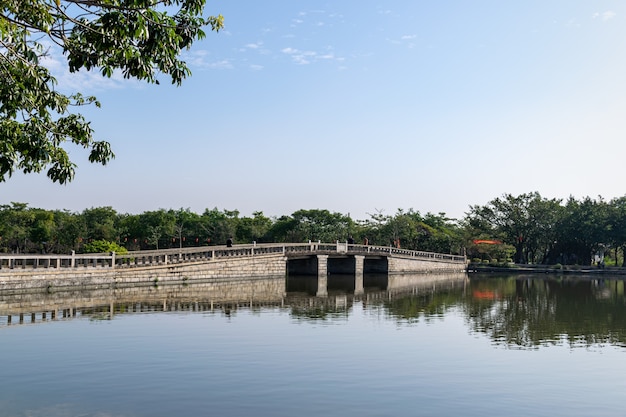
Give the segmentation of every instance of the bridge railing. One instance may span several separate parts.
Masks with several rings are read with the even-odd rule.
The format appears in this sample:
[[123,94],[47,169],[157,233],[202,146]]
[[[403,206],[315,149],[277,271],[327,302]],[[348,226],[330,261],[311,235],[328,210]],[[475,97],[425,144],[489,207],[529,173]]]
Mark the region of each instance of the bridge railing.
[[81,254],[0,254],[0,270],[7,269],[22,269],[111,268],[132,268],[198,262],[204,262],[221,258],[244,257],[250,257],[275,254],[292,255],[296,254],[309,255],[318,253],[331,254],[335,253],[409,257],[414,258],[456,262],[465,262],[465,257],[461,256],[409,250],[390,247],[367,245],[354,245],[343,242],[330,243],[311,242],[307,243],[279,243],[236,245],[232,247],[220,246],[210,246],[127,252],[123,254],[117,253]]
[[128,253],[58,254],[0,254],[0,270],[7,269],[40,269],[93,268],[126,268],[152,266],[206,261],[220,258],[235,257],[248,257],[262,255],[302,251],[310,251],[310,244],[259,244],[237,245],[232,247],[220,246],[209,246],[126,252]]
[[403,257],[425,259],[445,261],[456,262],[466,262],[466,257],[458,255],[429,252],[404,249],[387,246],[361,245],[348,245],[348,251],[352,254],[358,253],[367,254],[393,255]]

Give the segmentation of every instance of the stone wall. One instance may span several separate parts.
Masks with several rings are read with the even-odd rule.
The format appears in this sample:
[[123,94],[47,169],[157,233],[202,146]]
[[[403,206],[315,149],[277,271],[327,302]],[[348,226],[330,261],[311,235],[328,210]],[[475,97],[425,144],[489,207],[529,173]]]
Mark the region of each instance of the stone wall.
[[[130,268],[93,267],[49,269],[0,269],[0,294],[13,293],[23,293],[43,290],[48,292],[104,288],[121,288],[135,286],[153,286],[161,283],[210,282],[228,281],[234,278],[241,278],[249,280],[268,277],[285,277],[287,273],[287,259],[283,253],[256,255],[252,257],[222,257],[211,260],[201,260],[183,263]],[[394,256],[388,258],[388,274],[444,272],[460,272],[466,269],[465,263],[432,259],[419,259]],[[316,255],[305,261],[303,265],[310,268],[313,262],[322,262],[316,268],[319,276],[326,277],[327,272],[332,272],[332,266],[350,267],[350,273],[354,273],[354,257],[343,260],[331,259],[331,266],[327,264],[328,255]],[[369,264],[365,256],[362,270],[367,273]],[[386,263],[378,260],[382,267]]]
[[456,263],[448,261],[430,260],[424,260],[411,258],[391,257],[388,260],[388,270],[389,274],[418,273],[443,272],[462,272],[466,270],[466,263]]
[[260,278],[233,278],[229,280],[212,280],[208,282],[195,281],[188,285],[182,284],[139,286],[120,288],[104,288],[87,290],[47,291],[32,292],[27,294],[0,294],[0,315],[64,310],[69,309],[73,310],[115,305],[117,311],[140,311],[149,310],[151,306],[157,305],[161,311],[192,309],[200,309],[227,304],[250,303],[255,305],[262,304],[280,304],[286,292],[285,277]]
[[149,285],[156,285],[163,283],[210,281],[228,281],[234,278],[252,279],[256,278],[277,276],[284,277],[286,273],[286,259],[282,254],[257,256],[250,258],[219,258],[215,260],[194,263],[174,264],[141,268],[117,269],[104,268],[66,269],[57,270],[53,269],[21,270],[22,269],[4,270],[0,274],[0,293],[14,293],[44,290],[49,292],[70,289],[87,289]]

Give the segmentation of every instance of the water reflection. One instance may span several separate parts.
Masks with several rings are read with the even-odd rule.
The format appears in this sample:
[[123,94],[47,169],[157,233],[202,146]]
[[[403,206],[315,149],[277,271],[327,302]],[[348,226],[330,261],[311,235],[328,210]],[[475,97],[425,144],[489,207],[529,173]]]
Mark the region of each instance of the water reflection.
[[565,344],[574,347],[584,347],[596,344],[607,344],[624,346],[626,339],[626,299],[624,295],[624,281],[620,279],[591,279],[582,276],[553,279],[540,279],[535,276],[494,277],[490,275],[473,277],[470,283],[471,293],[466,294],[465,310],[468,324],[474,331],[488,334],[494,343],[511,347],[528,348],[537,348],[543,345]]
[[309,322],[345,320],[358,302],[364,311],[406,325],[442,318],[453,309],[461,312],[470,331],[487,335],[495,345],[523,349],[536,349],[542,346],[565,345],[574,348],[602,344],[626,347],[626,300],[624,279],[591,279],[585,276],[571,276],[547,279],[533,275],[513,275],[501,276],[472,274],[470,278],[465,274],[417,275],[373,275],[364,277],[364,293],[355,295],[354,280],[347,276],[333,276],[328,281],[328,296],[317,298],[318,283],[316,277],[273,278],[176,285],[69,292],[0,295],[0,328],[22,324],[34,324],[85,316],[93,320],[112,320],[116,315],[178,311],[218,313],[227,316],[235,315],[239,309],[259,309],[270,307],[288,311],[294,319]]
[[81,316],[88,316],[94,320],[110,319],[119,314],[180,311],[199,312],[211,312],[220,311],[227,315],[233,314],[240,308],[252,309],[267,306],[290,309],[293,316],[304,319],[317,320],[347,315],[356,301],[367,307],[386,306],[398,299],[435,293],[449,287],[462,288],[468,279],[465,273],[448,274],[387,276],[375,274],[364,277],[365,288],[362,294],[355,294],[354,275],[334,275],[328,279],[328,295],[323,297],[314,296],[318,290],[317,278],[310,276],[271,277],[260,279],[244,279],[202,283],[103,289],[83,291],[44,292],[24,294],[0,294],[0,325],[32,324]]

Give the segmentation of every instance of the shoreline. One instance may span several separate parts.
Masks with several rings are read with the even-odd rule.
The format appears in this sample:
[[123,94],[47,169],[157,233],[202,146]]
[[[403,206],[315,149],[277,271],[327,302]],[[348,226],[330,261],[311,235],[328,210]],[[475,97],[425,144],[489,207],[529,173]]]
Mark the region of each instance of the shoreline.
[[609,275],[626,275],[626,268],[622,267],[608,267],[600,268],[596,266],[565,266],[558,268],[548,265],[533,265],[511,264],[507,267],[499,266],[488,266],[469,263],[467,270],[468,274],[477,273],[507,273],[516,274],[520,273],[533,274],[550,274],[554,275],[569,274]]

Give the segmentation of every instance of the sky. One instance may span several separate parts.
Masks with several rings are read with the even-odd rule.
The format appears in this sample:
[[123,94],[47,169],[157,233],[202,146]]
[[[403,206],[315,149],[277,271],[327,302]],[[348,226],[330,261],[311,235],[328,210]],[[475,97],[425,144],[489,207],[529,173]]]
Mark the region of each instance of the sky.
[[183,207],[200,214],[206,209],[239,210],[243,217],[260,210],[267,216],[289,215],[300,209],[325,209],[363,220],[374,214],[394,215],[398,209],[437,213],[461,220],[473,205],[483,205],[504,194],[540,193],[544,198],[612,198],[625,196],[624,163],[626,152],[626,2],[605,0],[451,1],[417,1],[208,0],[206,15],[223,14],[226,28],[218,33],[210,32],[183,55],[193,74],[177,88],[163,75],[160,86],[84,72],[69,75],[61,56],[48,61],[63,89],[96,95],[103,107],[83,109],[82,113],[92,121],[96,139],[109,141],[117,157],[106,166],[89,164],[85,150],[68,147],[78,167],[74,181],[67,185],[54,184],[43,175],[15,174],[0,186],[0,204],[23,202],[32,207],[80,212],[86,208],[110,206],[122,214]]

